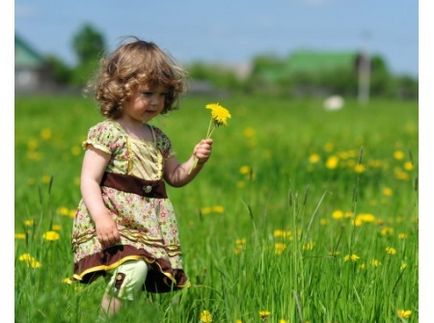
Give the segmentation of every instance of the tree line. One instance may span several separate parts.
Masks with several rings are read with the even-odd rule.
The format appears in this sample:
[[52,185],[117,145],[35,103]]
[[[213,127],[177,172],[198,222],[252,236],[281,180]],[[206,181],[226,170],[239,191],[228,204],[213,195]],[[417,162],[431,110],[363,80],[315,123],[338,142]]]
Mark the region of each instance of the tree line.
[[[258,55],[252,59],[248,73],[241,78],[233,68],[225,66],[201,62],[194,62],[186,66],[190,79],[199,82],[205,82],[215,89],[231,93],[235,92],[250,94],[257,93],[266,95],[295,96],[323,96],[333,94],[339,94],[345,96],[356,96],[357,94],[359,72],[357,63],[351,68],[338,67],[332,70],[314,71],[300,71],[292,73],[286,73],[288,66],[288,57],[280,57],[270,54]],[[69,66],[60,58],[54,55],[47,55],[46,60],[56,82],[65,86],[83,87],[90,78],[97,68],[99,60],[108,47],[103,33],[89,24],[84,24],[72,38],[72,46],[77,58],[77,65]],[[418,93],[418,80],[410,75],[395,75],[390,72],[384,59],[379,55],[373,55],[370,59],[370,96],[385,97],[392,97],[406,99],[417,99]]]

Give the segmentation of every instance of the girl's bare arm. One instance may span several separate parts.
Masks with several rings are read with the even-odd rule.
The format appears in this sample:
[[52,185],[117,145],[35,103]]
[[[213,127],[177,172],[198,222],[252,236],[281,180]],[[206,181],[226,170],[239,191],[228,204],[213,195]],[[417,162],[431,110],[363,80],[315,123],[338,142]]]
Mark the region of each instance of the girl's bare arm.
[[104,204],[101,193],[100,183],[106,167],[111,158],[110,155],[89,145],[84,156],[81,177],[81,191],[84,202],[91,216],[95,223],[97,236],[103,247],[108,247],[119,241],[120,237],[117,227],[109,211]]

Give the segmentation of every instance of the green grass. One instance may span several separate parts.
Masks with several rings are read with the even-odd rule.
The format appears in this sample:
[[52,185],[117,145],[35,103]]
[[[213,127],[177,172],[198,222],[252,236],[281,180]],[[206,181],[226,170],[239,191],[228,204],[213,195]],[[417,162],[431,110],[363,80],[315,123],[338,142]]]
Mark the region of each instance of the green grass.
[[[213,133],[215,144],[212,158],[196,180],[183,188],[168,188],[177,213],[185,267],[193,286],[181,292],[158,295],[144,293],[137,302],[129,305],[113,322],[198,322],[202,310],[212,313],[213,322],[280,322],[395,322],[406,321],[397,315],[398,310],[412,310],[409,321],[418,322],[417,144],[417,102],[378,101],[362,107],[351,101],[341,111],[325,112],[318,101],[252,97],[228,97],[219,101],[233,113],[228,126]],[[15,316],[17,322],[94,322],[105,284],[102,279],[88,286],[64,284],[63,280],[72,275],[72,255],[70,249],[71,216],[80,199],[79,182],[82,153],[80,146],[90,126],[101,120],[95,105],[90,99],[67,97],[16,98],[15,231],[18,235],[15,241]],[[215,100],[208,98],[185,98],[181,103],[181,109],[158,118],[154,123],[167,133],[180,160],[186,159],[197,141],[206,134],[209,116],[203,105]],[[55,225],[61,238],[47,242],[43,236]],[[42,265],[36,269],[19,257],[27,252]],[[338,166],[332,170],[326,167],[327,158],[338,155]],[[345,261],[345,256],[354,254],[360,258],[355,261]],[[260,318],[259,311],[270,311],[268,318]],[[317,163],[310,163],[311,154],[320,158]],[[394,248],[395,254],[386,253],[388,247]]]

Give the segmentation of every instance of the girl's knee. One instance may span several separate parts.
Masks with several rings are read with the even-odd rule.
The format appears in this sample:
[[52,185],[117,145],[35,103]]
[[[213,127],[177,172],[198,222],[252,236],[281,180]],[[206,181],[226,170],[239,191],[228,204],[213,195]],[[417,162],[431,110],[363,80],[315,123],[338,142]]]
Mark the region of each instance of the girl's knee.
[[116,297],[120,299],[134,300],[135,296],[141,289],[145,281],[148,270],[147,264],[142,260],[138,260],[136,261],[129,261],[119,266],[114,270],[111,278],[106,290],[106,292],[112,296]]

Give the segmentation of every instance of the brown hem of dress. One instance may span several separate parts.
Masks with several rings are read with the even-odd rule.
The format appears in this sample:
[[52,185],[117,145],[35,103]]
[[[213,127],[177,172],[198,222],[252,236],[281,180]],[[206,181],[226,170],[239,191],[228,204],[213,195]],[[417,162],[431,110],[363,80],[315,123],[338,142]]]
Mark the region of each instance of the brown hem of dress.
[[132,246],[126,245],[118,245],[106,249],[103,251],[83,258],[74,264],[74,279],[87,284],[92,282],[100,276],[105,276],[107,271],[112,269],[127,261],[142,259],[148,264],[149,270],[143,287],[146,291],[158,293],[168,292],[177,290],[191,286],[187,277],[182,269],[176,269],[172,268],[169,261],[164,259],[156,259],[149,253],[142,249],[138,249]]

